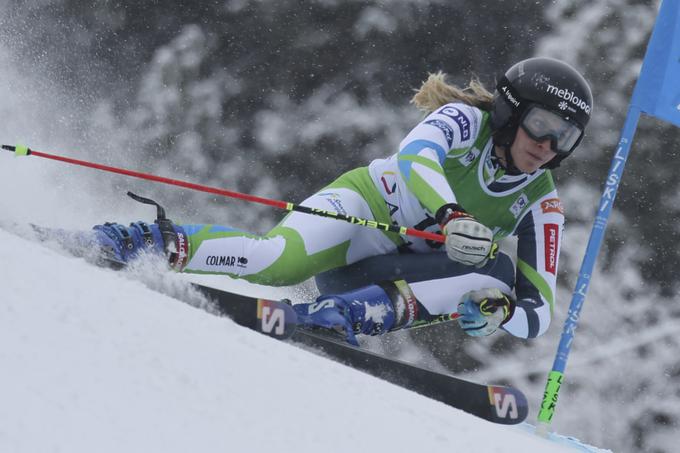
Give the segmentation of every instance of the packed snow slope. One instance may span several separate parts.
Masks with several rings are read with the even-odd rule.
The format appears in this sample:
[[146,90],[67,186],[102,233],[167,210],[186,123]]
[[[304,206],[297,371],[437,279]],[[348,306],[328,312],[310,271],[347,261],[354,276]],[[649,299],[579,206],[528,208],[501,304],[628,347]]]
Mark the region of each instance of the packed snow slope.
[[[219,317],[151,289],[131,273],[99,269],[87,263],[0,229],[0,364],[0,451],[17,453],[40,452],[254,452],[275,451],[322,452],[383,451],[470,452],[542,452],[575,451],[514,427],[495,425],[292,346],[257,334]],[[168,273],[157,276],[166,290],[176,293],[186,284],[179,276]]]

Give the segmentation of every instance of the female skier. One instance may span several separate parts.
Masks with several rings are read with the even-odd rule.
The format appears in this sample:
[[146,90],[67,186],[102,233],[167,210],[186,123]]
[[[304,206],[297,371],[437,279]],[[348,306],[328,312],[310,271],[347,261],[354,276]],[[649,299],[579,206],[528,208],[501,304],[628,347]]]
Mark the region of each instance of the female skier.
[[[445,313],[458,312],[460,325],[470,336],[490,335],[500,327],[519,338],[540,336],[549,326],[554,297],[564,213],[550,173],[579,146],[592,111],[592,96],[587,81],[567,63],[547,58],[531,58],[513,65],[498,82],[494,96],[474,79],[465,90],[446,83],[442,73],[431,75],[411,101],[429,115],[404,138],[397,153],[346,173],[304,201],[302,205],[373,220],[442,233],[447,237],[443,244],[294,212],[263,237],[223,226],[136,222],[127,227],[113,223],[94,226],[96,240],[115,260],[126,262],[145,249],[166,253],[173,268],[183,272],[223,274],[266,285],[292,285],[317,275],[322,295],[316,301],[293,306],[304,324],[342,330],[349,342],[356,344],[355,334],[377,334],[400,329]],[[496,252],[496,242],[509,235],[518,236],[516,266],[505,253]],[[338,282],[352,282],[354,290],[342,291]]]

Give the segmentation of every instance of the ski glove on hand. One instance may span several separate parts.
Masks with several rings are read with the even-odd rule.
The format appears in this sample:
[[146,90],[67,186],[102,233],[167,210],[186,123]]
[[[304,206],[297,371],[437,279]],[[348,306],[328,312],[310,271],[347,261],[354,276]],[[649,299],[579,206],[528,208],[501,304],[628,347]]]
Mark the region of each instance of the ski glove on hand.
[[495,248],[492,231],[487,227],[479,222],[472,216],[468,214],[457,204],[448,204],[439,209],[436,215],[437,222],[441,225],[442,231],[446,238],[445,246],[448,257],[452,260],[467,265],[479,267],[483,267],[491,256]]
[[462,329],[470,336],[487,336],[493,333],[506,321],[511,317],[514,311],[514,301],[511,296],[505,294],[496,288],[489,288],[466,293],[462,298],[457,310],[460,316],[458,322]]

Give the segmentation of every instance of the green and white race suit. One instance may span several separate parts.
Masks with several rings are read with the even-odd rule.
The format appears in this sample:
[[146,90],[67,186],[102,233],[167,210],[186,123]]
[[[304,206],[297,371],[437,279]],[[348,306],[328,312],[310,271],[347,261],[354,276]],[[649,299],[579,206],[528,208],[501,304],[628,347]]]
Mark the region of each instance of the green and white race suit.
[[[398,152],[388,158],[375,160],[365,167],[352,170],[301,203],[306,206],[434,232],[441,231],[433,218],[440,207],[449,203],[457,203],[493,231],[496,241],[513,234],[518,237],[515,284],[516,306],[513,316],[502,327],[513,335],[525,338],[541,335],[548,327],[554,302],[559,251],[564,219],[562,208],[549,170],[540,170],[532,174],[509,175],[499,164],[494,155],[488,113],[471,106],[456,103],[443,106],[426,117],[402,140]],[[288,215],[266,235],[260,236],[216,225],[183,225],[189,239],[189,256],[184,272],[225,274],[268,285],[286,285],[298,283],[321,272],[354,263],[369,257],[408,251],[418,253],[443,253],[442,244],[294,212]],[[509,294],[512,290],[502,279],[480,273],[471,268],[466,275],[409,283],[418,300],[433,314],[454,312],[460,298],[467,291],[489,287],[496,287]]]

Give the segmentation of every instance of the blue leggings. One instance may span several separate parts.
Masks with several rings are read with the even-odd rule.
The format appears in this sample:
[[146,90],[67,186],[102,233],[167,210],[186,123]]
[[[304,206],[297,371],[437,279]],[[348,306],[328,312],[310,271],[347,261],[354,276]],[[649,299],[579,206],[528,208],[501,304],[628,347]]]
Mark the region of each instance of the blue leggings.
[[451,261],[445,253],[385,255],[370,257],[353,264],[318,274],[315,278],[321,294],[337,294],[385,280],[406,280],[417,298],[431,314],[451,313],[455,311],[462,295],[469,291],[486,288],[495,287],[506,293],[511,293],[515,283],[515,267],[511,259],[507,254],[499,252],[496,258],[490,261],[483,267],[478,269]]

